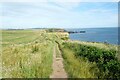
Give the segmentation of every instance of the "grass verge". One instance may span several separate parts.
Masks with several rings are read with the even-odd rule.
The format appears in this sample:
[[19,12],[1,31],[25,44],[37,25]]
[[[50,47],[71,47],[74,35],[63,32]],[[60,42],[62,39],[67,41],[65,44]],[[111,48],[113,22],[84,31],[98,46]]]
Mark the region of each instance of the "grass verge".
[[99,71],[98,68],[97,68],[95,63],[90,63],[86,58],[86,60],[81,57],[81,58],[74,57],[76,56],[74,55],[75,53],[71,50],[68,48],[62,47],[62,55],[64,59],[65,70],[66,70],[70,78],[97,78],[97,75]]

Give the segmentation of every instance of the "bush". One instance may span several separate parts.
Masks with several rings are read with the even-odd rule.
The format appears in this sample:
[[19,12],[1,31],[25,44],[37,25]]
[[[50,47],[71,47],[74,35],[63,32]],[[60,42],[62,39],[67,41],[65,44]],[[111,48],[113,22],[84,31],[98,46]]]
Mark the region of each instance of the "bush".
[[116,52],[118,51],[114,50],[107,50],[96,48],[98,47],[89,46],[81,44],[73,43],[69,43],[65,42],[64,44],[63,42],[64,47],[68,47],[69,49],[74,51],[75,52],[75,56],[78,57],[82,57],[86,58],[91,62],[95,62],[97,65],[99,69],[100,73],[98,76],[98,78],[118,78],[116,79],[120,78],[120,73],[119,75],[120,71],[120,63],[116,57]]

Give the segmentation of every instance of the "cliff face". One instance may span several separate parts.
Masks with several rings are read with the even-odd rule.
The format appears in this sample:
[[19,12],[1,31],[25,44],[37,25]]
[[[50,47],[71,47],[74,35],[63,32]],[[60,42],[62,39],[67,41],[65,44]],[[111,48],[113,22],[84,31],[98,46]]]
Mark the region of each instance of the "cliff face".
[[59,32],[59,35],[62,37],[69,37],[69,33],[67,32]]

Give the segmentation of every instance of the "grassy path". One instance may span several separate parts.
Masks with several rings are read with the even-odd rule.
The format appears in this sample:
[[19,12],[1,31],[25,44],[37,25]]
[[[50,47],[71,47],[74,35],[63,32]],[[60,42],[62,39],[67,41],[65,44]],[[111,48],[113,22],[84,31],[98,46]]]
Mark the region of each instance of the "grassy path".
[[[63,58],[62,58],[60,50],[59,50],[58,45],[56,45],[54,46],[53,59],[53,66],[52,64],[53,69],[52,76],[51,74],[50,78],[67,78],[67,75],[64,69],[63,60]],[[61,56],[58,57],[55,55],[59,54]],[[59,51],[57,51],[58,49]],[[58,52],[60,53],[57,53]]]

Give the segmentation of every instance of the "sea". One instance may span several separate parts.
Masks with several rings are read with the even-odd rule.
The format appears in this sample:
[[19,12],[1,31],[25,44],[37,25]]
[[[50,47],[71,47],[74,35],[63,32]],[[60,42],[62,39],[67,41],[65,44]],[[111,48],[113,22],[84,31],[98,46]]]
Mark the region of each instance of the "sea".
[[100,42],[105,43],[106,41],[106,43],[118,45],[119,41],[118,43],[118,27],[113,27],[109,28],[76,28],[72,29],[74,28],[70,29],[66,29],[64,30],[77,32],[84,31],[86,32],[84,33],[71,33],[69,36],[70,39],[73,40],[87,41],[90,42]]

